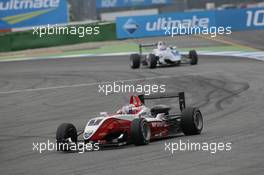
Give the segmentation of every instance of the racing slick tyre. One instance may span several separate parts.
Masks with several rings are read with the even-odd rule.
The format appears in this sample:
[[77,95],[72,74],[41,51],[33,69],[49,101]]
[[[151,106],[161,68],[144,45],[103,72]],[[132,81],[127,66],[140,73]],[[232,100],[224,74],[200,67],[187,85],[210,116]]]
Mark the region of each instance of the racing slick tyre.
[[189,108],[185,108],[182,112],[181,126],[182,130],[185,135],[195,135],[200,134],[203,128],[203,118],[201,113],[199,109],[197,108],[187,107]]
[[193,50],[189,51],[189,53],[190,65],[194,65],[198,64],[198,56],[196,51],[194,50]]
[[74,125],[69,123],[64,123],[58,126],[56,133],[56,137],[57,147],[58,151],[71,151],[69,147],[69,146],[66,145],[69,143],[69,137],[73,143],[77,144],[77,131]]
[[131,126],[131,139],[133,144],[137,146],[142,145],[147,145],[149,143],[151,134],[150,128],[148,122],[143,118],[137,118],[133,120]]
[[149,54],[148,62],[148,66],[151,70],[152,69],[156,68],[157,64],[157,57],[153,54]]
[[140,55],[138,54],[131,54],[130,57],[130,66],[132,69],[136,69],[140,67]]

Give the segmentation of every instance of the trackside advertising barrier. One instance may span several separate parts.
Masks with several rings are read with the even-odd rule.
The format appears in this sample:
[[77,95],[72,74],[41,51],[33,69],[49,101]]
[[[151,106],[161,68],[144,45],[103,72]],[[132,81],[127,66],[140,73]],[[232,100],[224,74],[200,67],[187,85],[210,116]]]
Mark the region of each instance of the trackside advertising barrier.
[[162,5],[168,5],[172,3],[172,0],[96,0],[96,7],[97,9],[110,8],[120,8],[141,6],[145,6]]
[[200,28],[221,27],[225,28],[230,27],[232,31],[245,30],[251,30],[264,29],[264,7],[260,8],[242,9],[214,11],[189,12],[183,13],[169,13],[157,15],[144,16],[128,17],[123,17],[117,18],[116,23],[116,30],[118,39],[131,38],[135,38],[155,36],[161,36],[165,35],[166,30],[170,28],[182,26],[195,27]]
[[67,8],[67,0],[0,0],[0,30],[21,27],[35,26],[49,24],[65,23],[68,21]]
[[100,34],[98,35],[91,35],[84,37],[80,37],[77,35],[70,35],[64,34],[58,35],[52,34],[54,35],[45,35],[41,37],[40,36],[31,34],[34,32],[32,30],[28,31],[18,32],[6,33],[0,34],[0,52],[12,51],[19,50],[36,48],[47,47],[63,45],[73,44],[86,42],[90,42],[107,41],[116,40],[116,25],[113,23],[96,23],[94,24],[81,25],[78,27],[91,27],[96,26],[100,27]]

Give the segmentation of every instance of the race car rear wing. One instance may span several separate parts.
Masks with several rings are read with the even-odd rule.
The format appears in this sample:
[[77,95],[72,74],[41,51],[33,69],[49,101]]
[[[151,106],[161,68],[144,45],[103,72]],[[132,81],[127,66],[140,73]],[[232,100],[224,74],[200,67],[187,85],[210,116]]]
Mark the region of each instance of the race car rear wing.
[[185,93],[183,92],[178,92],[178,93],[170,95],[154,96],[147,96],[143,94],[139,95],[138,96],[140,100],[143,104],[145,104],[145,100],[157,99],[170,98],[179,98],[179,107],[181,111],[186,108],[185,99]]
[[142,54],[142,48],[146,47],[150,47],[157,46],[157,43],[152,43],[148,44],[139,44],[139,52],[141,56]]

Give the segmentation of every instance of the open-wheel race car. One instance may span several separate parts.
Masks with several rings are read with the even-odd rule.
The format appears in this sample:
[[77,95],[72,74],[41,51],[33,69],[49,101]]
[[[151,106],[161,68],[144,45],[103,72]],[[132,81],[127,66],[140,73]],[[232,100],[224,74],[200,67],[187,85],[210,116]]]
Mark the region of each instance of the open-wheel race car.
[[[188,55],[180,54],[176,47],[167,47],[164,42],[160,41],[158,43],[146,44],[139,44],[139,53],[131,54],[130,57],[130,66],[133,70],[134,69],[140,68],[141,65],[152,69],[157,67],[158,66],[166,66],[170,65],[174,66],[178,66],[182,64],[187,64],[194,65],[198,64],[198,56],[196,51],[194,50],[190,50]],[[153,47],[156,46],[156,48],[151,51],[151,52],[147,54],[143,54],[142,48],[149,47]]]
[[[156,96],[134,95],[130,96],[129,104],[123,106],[114,114],[110,115],[105,112],[101,112],[100,116],[92,118],[88,121],[84,129],[78,133],[76,128],[73,124],[67,123],[61,124],[57,129],[56,137],[57,143],[71,144],[79,142],[90,143],[97,143],[100,147],[109,146],[119,146],[128,144],[141,145],[147,145],[150,141],[170,137],[180,133],[187,135],[195,135],[200,134],[203,128],[203,119],[202,114],[198,108],[192,107],[186,107],[185,102],[185,97],[184,92],[180,92],[172,95]],[[171,107],[166,105],[155,105],[151,107],[147,107],[145,104],[146,100],[156,99],[160,99],[163,98],[179,98],[179,112],[171,113]],[[77,138],[82,135],[82,141]]]

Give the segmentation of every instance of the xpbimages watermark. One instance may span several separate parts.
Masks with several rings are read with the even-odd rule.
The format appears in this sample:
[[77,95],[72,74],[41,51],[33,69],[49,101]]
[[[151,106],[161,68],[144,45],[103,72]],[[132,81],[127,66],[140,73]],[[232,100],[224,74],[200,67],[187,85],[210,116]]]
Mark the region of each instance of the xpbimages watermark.
[[231,35],[232,33],[232,28],[230,27],[188,27],[180,25],[181,26],[176,27],[166,28],[165,33],[166,36],[171,36],[171,37],[183,35],[201,35],[199,34],[206,35],[211,35],[209,36],[213,38],[216,37],[218,35]]
[[39,154],[49,151],[69,151],[74,152],[83,153],[87,151],[98,151],[99,149],[99,143],[87,143],[81,142],[73,143],[61,143],[55,142],[55,143],[49,140],[45,141],[47,142],[33,142],[32,145],[32,150],[41,153]]
[[153,85],[147,84],[143,85],[139,84],[133,85],[135,84],[126,84],[122,82],[118,83],[116,82],[112,82],[114,83],[106,84],[99,84],[98,87],[98,92],[107,95],[114,93],[144,93],[145,95],[149,95],[157,93],[165,93],[166,91],[166,85],[162,84],[161,85],[155,84],[151,84]]
[[43,26],[33,27],[33,35],[38,35],[36,36],[42,37],[46,35],[76,35],[80,38],[82,38],[86,36],[95,35],[99,35],[100,33],[100,27],[98,26],[60,26],[56,25],[58,24],[53,25],[47,24],[49,25]]
[[185,141],[180,140],[177,142],[165,142],[164,147],[165,145],[165,151],[170,153],[173,154],[180,151],[198,151],[209,152],[212,154],[225,151],[231,151],[232,149],[232,143],[230,142],[225,142],[227,143],[221,142],[213,142],[209,143],[205,142],[199,143],[201,142],[190,142],[189,140]]

